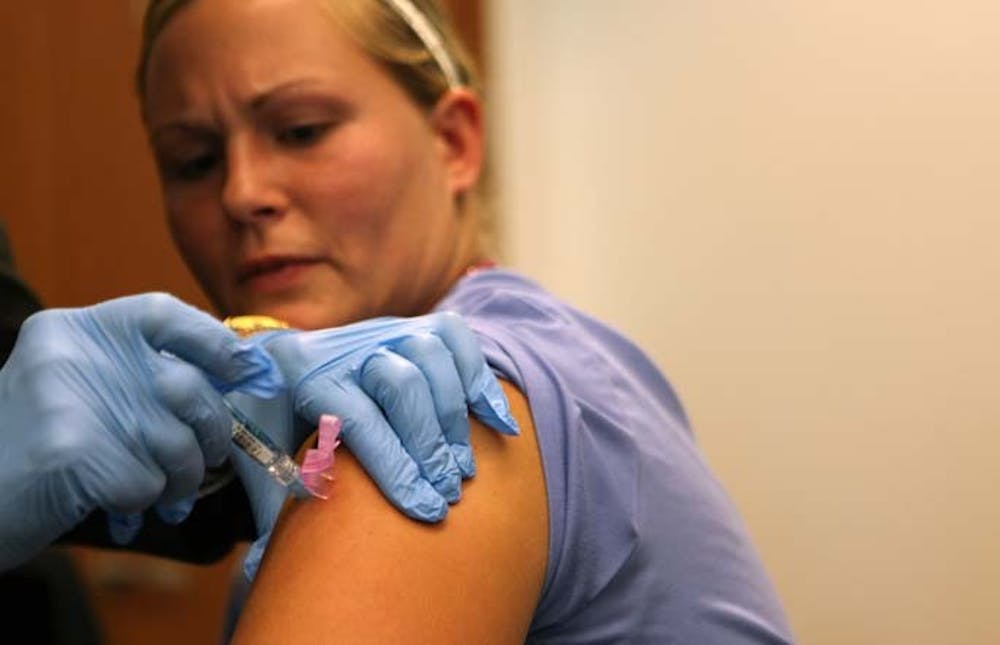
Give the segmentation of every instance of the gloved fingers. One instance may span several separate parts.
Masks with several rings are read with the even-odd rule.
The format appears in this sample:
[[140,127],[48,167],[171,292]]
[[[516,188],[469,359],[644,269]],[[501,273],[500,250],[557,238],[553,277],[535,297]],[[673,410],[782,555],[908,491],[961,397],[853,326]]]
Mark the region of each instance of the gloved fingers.
[[[303,382],[295,394],[296,410],[301,417],[315,426],[322,414],[332,414],[341,418],[343,425],[340,437],[389,500],[407,516],[424,522],[435,522],[444,518],[447,512],[447,502],[422,475],[418,465],[406,450],[378,407],[356,383],[345,378],[338,379],[331,374],[319,374]],[[404,425],[413,423],[410,419]]]
[[126,545],[132,542],[138,535],[141,530],[142,522],[142,513],[121,513],[110,511],[107,514],[107,523],[110,536],[113,542],[119,545]]
[[355,351],[356,342],[345,331],[347,327],[306,332],[280,332],[268,334],[258,334],[253,341],[263,347],[279,366],[289,387],[294,388],[314,370],[321,370],[323,366],[336,364]]
[[142,445],[150,460],[158,467],[164,478],[158,501],[167,505],[197,492],[205,473],[205,460],[197,432],[191,426],[199,427],[212,458],[217,460],[224,426],[212,409],[200,400],[205,392],[214,394],[196,370],[173,358],[164,357],[157,364],[153,377],[154,390],[168,409],[138,421]]
[[475,472],[475,465],[469,442],[470,429],[468,417],[468,409],[463,388],[451,353],[439,338],[430,334],[419,334],[408,337],[395,345],[394,351],[418,367],[429,384],[437,417],[445,438],[464,477],[472,477]]
[[487,425],[504,434],[513,435],[519,434],[519,429],[516,421],[511,414],[508,401],[496,378],[488,366],[482,353],[478,340],[459,314],[442,312],[433,315],[433,333],[438,336],[453,355],[457,369],[463,385],[469,405],[474,415]]
[[163,490],[166,478],[157,465],[137,457],[120,444],[112,443],[96,449],[96,457],[91,457],[86,465],[79,470],[78,476],[87,497],[94,500],[96,506],[106,510],[110,537],[118,544],[127,544],[137,536],[142,526],[141,511],[153,505]]
[[242,452],[235,452],[233,456],[233,465],[236,473],[243,485],[250,502],[256,528],[259,535],[269,532],[274,526],[288,493],[287,489],[280,484],[268,473],[264,467]]
[[255,540],[247,551],[243,563],[243,572],[248,581],[253,582],[258,570],[271,535],[270,530],[268,532]]
[[163,473],[165,479],[162,491],[158,499],[161,503],[168,504],[179,501],[196,493],[205,475],[205,465],[200,448],[191,431],[183,424],[169,417],[162,420],[160,426],[153,431],[146,433],[146,441],[150,456]]
[[460,496],[461,471],[445,439],[445,435],[439,422],[429,384],[420,368],[391,350],[380,348],[367,359],[360,369],[359,379],[362,389],[378,404],[390,426],[395,430],[403,446],[416,462],[423,475],[445,499],[452,503],[457,502]]
[[206,313],[194,308],[167,294],[145,294],[119,300],[130,314],[138,308],[140,330],[149,345],[157,351],[166,351],[205,371],[218,389],[223,392],[238,390],[265,397],[272,396],[281,390],[283,383],[279,370],[264,350],[250,343],[244,342],[229,329]]
[[194,507],[198,497],[196,493],[187,497],[171,503],[161,503],[156,505],[156,512],[161,519],[168,524],[175,525],[179,524],[185,520],[190,514]]
[[233,457],[234,468],[246,491],[252,509],[257,536],[244,559],[243,566],[244,572],[249,580],[253,580],[272,531],[288,494],[287,490],[271,478],[260,465],[241,452],[236,452]]
[[[112,539],[116,544],[125,545],[131,542],[139,535],[143,522],[143,515],[139,513],[120,513],[108,511],[108,523],[109,533]],[[198,496],[194,495],[170,504],[157,504],[155,508],[158,515],[164,522],[173,525],[180,524],[188,517],[196,502]]]
[[428,320],[421,318],[411,319],[391,317],[382,317],[333,328],[310,331],[285,332],[273,332],[254,336],[252,342],[263,346],[280,366],[288,385],[294,388],[302,380],[309,377],[313,372],[325,370],[358,356],[365,356],[378,346],[391,346],[394,342],[419,331],[429,330]]
[[[204,375],[196,368],[176,358],[169,356],[159,356],[154,373],[154,387],[159,399],[176,418],[190,429],[187,433],[192,432],[202,455],[204,464],[214,468],[220,465],[229,457],[231,451],[232,419],[219,394],[213,389]],[[175,450],[182,450],[188,447],[186,443]],[[162,429],[150,430],[159,435]],[[167,457],[175,454],[168,450]],[[160,463],[167,468],[172,465]]]

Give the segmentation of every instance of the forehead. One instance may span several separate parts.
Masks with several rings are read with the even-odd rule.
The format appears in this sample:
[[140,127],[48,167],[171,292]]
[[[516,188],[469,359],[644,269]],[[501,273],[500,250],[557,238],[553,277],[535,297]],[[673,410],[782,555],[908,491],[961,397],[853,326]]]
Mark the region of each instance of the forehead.
[[148,112],[185,108],[191,101],[223,94],[236,100],[247,100],[275,86],[301,78],[319,78],[349,89],[361,89],[367,84],[384,80],[382,68],[338,27],[321,0],[193,0],[173,16],[157,38],[150,52],[146,80],[146,107]]

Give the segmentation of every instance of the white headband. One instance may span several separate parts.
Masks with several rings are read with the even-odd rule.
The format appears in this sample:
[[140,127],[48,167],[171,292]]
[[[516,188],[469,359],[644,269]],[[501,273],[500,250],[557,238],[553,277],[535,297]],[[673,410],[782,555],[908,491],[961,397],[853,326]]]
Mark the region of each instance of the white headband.
[[421,41],[435,60],[445,77],[450,90],[463,86],[456,65],[444,46],[441,36],[424,14],[409,0],[385,0],[408,25]]

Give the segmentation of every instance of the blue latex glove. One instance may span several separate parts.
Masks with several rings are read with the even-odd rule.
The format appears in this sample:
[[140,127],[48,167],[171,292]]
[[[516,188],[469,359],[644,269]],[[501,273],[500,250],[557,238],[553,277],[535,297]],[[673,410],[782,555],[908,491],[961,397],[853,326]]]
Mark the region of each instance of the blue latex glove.
[[[332,329],[310,332],[272,332],[255,337],[277,361],[290,388],[290,401],[256,403],[246,396],[230,395],[231,401],[256,420],[284,450],[294,453],[317,426],[321,414],[334,414],[344,421],[340,437],[391,502],[409,516],[422,521],[439,521],[446,516],[448,503],[459,500],[461,479],[474,475],[475,466],[469,442],[469,408],[482,422],[507,435],[519,433],[502,389],[485,362],[477,339],[457,314],[437,313],[415,318],[381,318]],[[245,562],[246,573],[252,578],[287,493],[244,455],[236,454],[236,468],[249,494],[259,535]]]
[[185,517],[203,477],[205,465],[218,465],[230,455],[231,420],[218,392],[242,387],[260,396],[274,395],[282,386],[280,374],[264,350],[242,341],[210,316],[162,293],[117,299],[89,308],[44,311],[25,321],[12,354],[0,374],[0,571],[26,560],[99,508],[110,511],[112,538],[124,544],[138,533],[141,515],[131,515],[156,504],[165,520],[176,523]]

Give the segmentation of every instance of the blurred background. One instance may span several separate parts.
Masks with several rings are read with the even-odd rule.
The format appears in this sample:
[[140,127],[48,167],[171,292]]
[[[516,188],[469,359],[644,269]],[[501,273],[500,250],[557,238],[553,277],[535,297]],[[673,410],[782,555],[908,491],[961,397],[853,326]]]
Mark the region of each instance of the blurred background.
[[[990,0],[797,2],[792,0],[454,0],[448,3],[488,69],[495,202],[502,258],[568,299],[622,329],[648,350],[682,394],[708,460],[740,508],[803,644],[1000,643],[995,613],[1000,600],[1000,506],[994,500],[1000,451],[1000,398],[994,391],[1000,364],[1000,254],[994,249],[1000,233],[1000,4]],[[0,141],[0,217],[7,222],[20,268],[49,306],[81,305],[128,293],[164,288],[202,306],[208,305],[170,247],[131,89],[139,2],[44,1],[0,4]],[[143,558],[78,552],[109,643],[216,642],[232,560],[205,570]]]

